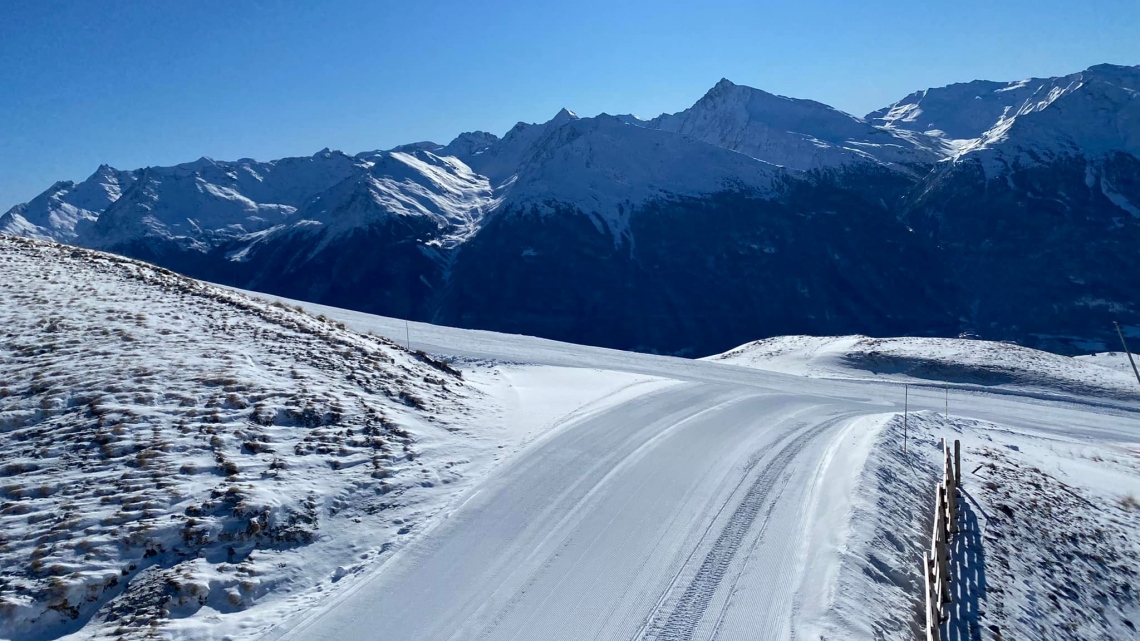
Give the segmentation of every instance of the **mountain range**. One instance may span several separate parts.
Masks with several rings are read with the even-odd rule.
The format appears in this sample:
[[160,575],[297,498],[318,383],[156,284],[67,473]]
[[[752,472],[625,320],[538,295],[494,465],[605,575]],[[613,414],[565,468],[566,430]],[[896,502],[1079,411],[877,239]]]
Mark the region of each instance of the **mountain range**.
[[0,217],[0,233],[53,240],[140,258],[198,278],[319,303],[455,326],[528,334],[617,348],[700,356],[761,337],[784,334],[953,335],[963,332],[1068,353],[1101,350],[1114,341],[1113,319],[1140,336],[1140,312],[1133,299],[1140,288],[1140,66],[1099,65],[1071,75],[1009,82],[975,81],[919,91],[861,118],[814,101],[782,97],[722,79],[689,109],[645,120],[631,115],[580,117],[565,108],[544,124],[519,123],[501,137],[480,131],[461,134],[447,145],[425,141],[352,156],[326,149],[312,156],[269,161],[200,159],[190,163],[125,171],[103,165],[81,183],[60,182]]

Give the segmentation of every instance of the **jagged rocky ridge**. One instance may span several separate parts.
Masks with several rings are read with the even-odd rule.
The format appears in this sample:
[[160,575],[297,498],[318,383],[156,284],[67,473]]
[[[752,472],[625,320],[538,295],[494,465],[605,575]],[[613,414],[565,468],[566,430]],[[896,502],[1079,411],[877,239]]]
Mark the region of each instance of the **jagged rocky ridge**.
[[1129,296],[1140,284],[1134,256],[1140,236],[1140,67],[1101,65],[1067,76],[1006,83],[978,81],[918,92],[861,119],[813,101],[790,99],[722,80],[688,110],[644,120],[629,115],[580,118],[566,109],[544,124],[518,124],[501,138],[486,132],[464,133],[446,145],[424,142],[352,156],[325,150],[311,157],[266,162],[201,160],[179,166],[123,172],[104,167],[80,184],[62,183],[0,217],[0,232],[74,243],[141,258],[197,277],[306,300],[460,326],[518,332],[620,348],[703,355],[761,336],[787,333],[952,335],[962,331],[1067,352],[1101,349],[1111,341],[1114,318],[1140,332],[1140,314]]

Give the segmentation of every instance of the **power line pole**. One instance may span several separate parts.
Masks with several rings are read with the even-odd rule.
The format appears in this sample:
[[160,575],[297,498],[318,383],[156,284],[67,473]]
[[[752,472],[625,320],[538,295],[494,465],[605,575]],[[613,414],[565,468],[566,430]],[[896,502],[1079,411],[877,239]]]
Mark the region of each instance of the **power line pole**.
[[1130,352],[1126,343],[1121,329],[1118,323],[1114,320],[1114,325],[1116,329],[1133,370],[1139,383],[1140,383],[1140,370],[1138,370],[1137,366]]
[[907,431],[908,413],[909,391],[909,386],[905,383],[904,386],[904,455],[907,451]]
[[406,342],[408,351],[411,351],[410,336],[410,326],[408,321],[406,318],[405,322],[406,328]]

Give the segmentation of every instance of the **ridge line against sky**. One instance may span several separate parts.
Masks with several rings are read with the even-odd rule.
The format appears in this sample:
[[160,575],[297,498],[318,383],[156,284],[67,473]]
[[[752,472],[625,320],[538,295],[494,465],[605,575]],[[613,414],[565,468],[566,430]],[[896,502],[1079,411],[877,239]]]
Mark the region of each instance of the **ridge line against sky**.
[[483,130],[502,136],[515,122],[544,122],[565,106],[581,115],[632,113],[647,118],[688,108],[721,78],[781,95],[816,100],[860,117],[924,88],[979,79],[1006,81],[1069,74],[1099,63],[1140,64],[1140,39],[1134,38],[1140,7],[1134,0],[1093,0],[1079,4],[1055,0],[960,1],[952,7],[903,5],[881,1],[744,2],[713,0],[695,8],[678,0],[558,3],[345,1],[320,5],[284,0],[229,2],[11,0],[0,4],[0,85],[7,95],[0,103],[0,213],[35,196],[57,180],[83,180],[102,162],[123,169],[188,162],[199,157],[268,159],[311,154],[325,146],[353,153],[423,140],[446,143],[462,131]]

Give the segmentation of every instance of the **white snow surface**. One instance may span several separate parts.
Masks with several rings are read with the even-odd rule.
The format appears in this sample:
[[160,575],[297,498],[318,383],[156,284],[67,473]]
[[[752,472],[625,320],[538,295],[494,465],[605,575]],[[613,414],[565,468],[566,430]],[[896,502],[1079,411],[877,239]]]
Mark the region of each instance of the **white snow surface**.
[[[1098,353],[1076,356],[1075,359],[1082,362],[1089,363],[1103,367],[1135,375],[1127,354],[1123,352],[1098,352]],[[1134,354],[1131,356],[1138,366],[1140,366],[1140,360],[1136,360],[1138,355]]]
[[214,238],[230,238],[260,231],[285,222],[301,205],[360,171],[359,161],[327,149],[309,157],[298,157],[266,162],[244,159],[232,162],[217,161],[207,158],[171,167],[152,167],[141,171],[136,185],[107,207],[81,236],[81,244],[97,248],[108,247],[149,236],[177,242],[205,252]]
[[[0,238],[0,311],[7,336],[0,353],[1,531],[0,638],[25,639],[169,636],[178,639],[584,639],[913,638],[918,553],[930,501],[923,461],[895,457],[903,393],[896,379],[841,380],[780,373],[729,363],[635,354],[526,337],[446,328],[312,305],[209,286],[127,259],[35,241]],[[1056,389],[1010,383],[996,390],[962,383],[950,390],[951,423],[939,423],[946,391],[912,386],[908,409],[928,415],[911,437],[913,454],[972,420],[1000,443],[1048,439],[1070,482],[1117,491],[1135,485],[1140,403],[1112,388],[1088,384],[1079,395],[1061,376]],[[1089,456],[1112,452],[1115,468],[1102,471]],[[1011,368],[1039,364],[1019,357],[1002,363]]]
[[756,341],[704,359],[809,377],[844,378],[928,384],[940,382],[964,389],[987,388],[1048,395],[1111,397],[1140,400],[1140,386],[1129,368],[1105,367],[1111,355],[1096,357],[1069,357],[1006,343],[980,340],[913,337],[897,338],[876,338],[854,335],[837,337],[784,336]]
[[[917,617],[919,553],[928,529],[936,437],[960,435],[961,425],[938,418],[948,399],[953,421],[976,421],[992,439],[1013,430],[1023,439],[1063,440],[1087,453],[1133,451],[1140,437],[1136,397],[1123,398],[1114,387],[1096,397],[1095,375],[1080,398],[1062,375],[1052,391],[1031,377],[1052,356],[1038,352],[1000,361],[1003,367],[1028,369],[1016,384],[994,389],[974,384],[912,388],[907,403],[917,425],[908,458],[898,459],[903,395],[897,380],[841,380],[786,375],[715,361],[696,361],[569,345],[536,338],[451,329],[305,304],[306,309],[436,354],[448,354],[456,364],[513,361],[522,369],[551,365],[619,371],[675,381],[577,417],[500,465],[442,525],[329,608],[301,614],[267,638],[326,639],[376,634],[381,638],[727,639],[746,638],[913,638]],[[962,340],[958,353],[966,368],[977,368],[985,354]],[[1134,463],[1118,468],[1134,482],[1139,473]],[[1062,449],[1053,462],[1063,466],[1074,451]]]
[[379,152],[361,156],[370,166],[358,176],[343,181],[314,198],[285,224],[252,238],[252,242],[238,257],[256,245],[271,242],[278,234],[326,232],[323,242],[313,249],[314,253],[331,243],[338,237],[380,222],[389,217],[404,218],[425,218],[440,228],[450,230],[438,243],[447,247],[458,245],[475,233],[484,216],[498,204],[487,178],[476,174],[459,159],[418,149],[403,151]]

